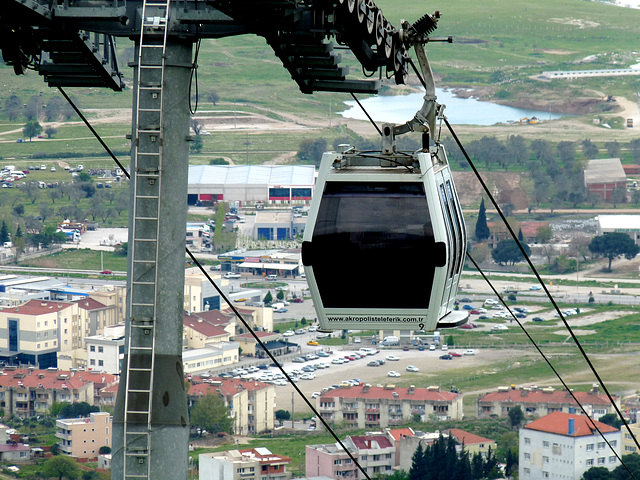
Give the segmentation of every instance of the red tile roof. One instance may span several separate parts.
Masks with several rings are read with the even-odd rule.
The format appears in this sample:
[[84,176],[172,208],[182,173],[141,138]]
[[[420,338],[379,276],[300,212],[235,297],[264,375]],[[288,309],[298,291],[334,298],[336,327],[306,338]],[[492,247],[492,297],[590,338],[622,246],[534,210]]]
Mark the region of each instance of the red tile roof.
[[107,308],[107,306],[88,296],[87,298],[79,300],[72,302],[78,304],[79,308],[86,310],[97,310]]
[[225,315],[225,314],[218,310],[211,310],[202,312],[192,313],[186,317],[198,317],[212,324],[220,326],[225,326],[229,324],[231,320],[233,320],[234,316]]
[[415,435],[414,431],[410,428],[402,428],[398,429],[389,429],[388,432],[392,437],[395,441],[398,441],[402,439],[402,438],[411,437]]
[[[518,404],[531,403],[560,404],[564,404],[577,405],[570,393],[564,390],[556,390],[552,392],[545,392],[541,390],[530,391],[526,390],[516,390],[512,389],[504,392],[494,392],[488,393],[478,399],[479,402],[513,402]],[[599,395],[588,392],[573,392],[580,403],[584,405],[609,405],[610,403],[606,395]]]
[[213,323],[208,320],[203,319],[194,315],[184,315],[183,320],[184,326],[192,329],[198,333],[207,337],[212,337],[230,335],[220,324]]
[[29,445],[19,444],[15,445],[11,444],[1,444],[0,447],[0,452],[26,451],[30,451],[30,447]]
[[66,385],[66,389],[74,390],[83,388],[87,383],[94,383],[98,389],[102,385],[110,384],[116,381],[117,377],[114,375],[84,371],[82,372],[56,371],[33,369],[18,369],[14,370],[6,370],[0,374],[0,387],[26,388],[59,389],[64,389],[63,385]]
[[233,396],[239,391],[245,390],[252,391],[260,390],[269,387],[266,383],[250,380],[214,378],[208,379],[203,379],[197,376],[192,376],[188,392],[189,396],[203,396],[209,394],[215,394],[219,388],[221,393],[226,396]]
[[496,441],[477,435],[473,434],[457,428],[449,429],[444,431],[447,432],[452,436],[460,443],[465,445],[482,444],[492,443]]
[[374,449],[374,443],[372,442],[377,442],[379,449],[388,448],[393,446],[388,438],[382,435],[367,435],[363,436],[350,436],[350,437],[354,444],[359,450],[368,449]]
[[[323,394],[321,398],[347,398],[378,399],[390,399],[423,401],[441,401],[450,402],[460,397],[460,394],[451,392],[431,390],[424,388],[415,388],[413,393],[409,393],[411,389],[406,387],[391,389],[387,389],[383,387],[368,387],[368,391],[365,391],[367,387],[359,386],[348,387],[330,390]],[[392,394],[398,393],[397,397]]]
[[529,221],[527,222],[520,222],[520,229],[522,230],[523,236],[528,238],[532,238],[537,236],[537,232],[540,227],[546,227],[550,224],[545,221]]
[[47,314],[59,311],[72,306],[72,303],[37,300],[31,300],[16,307],[2,309],[2,312],[13,314],[30,315],[34,316]]
[[[617,429],[601,422],[596,421],[587,416],[560,412],[553,412],[526,425],[524,428],[528,429],[569,436],[576,437],[594,435],[598,435],[597,431],[594,425],[603,433],[617,432]],[[569,420],[574,419],[574,432],[569,435]]]

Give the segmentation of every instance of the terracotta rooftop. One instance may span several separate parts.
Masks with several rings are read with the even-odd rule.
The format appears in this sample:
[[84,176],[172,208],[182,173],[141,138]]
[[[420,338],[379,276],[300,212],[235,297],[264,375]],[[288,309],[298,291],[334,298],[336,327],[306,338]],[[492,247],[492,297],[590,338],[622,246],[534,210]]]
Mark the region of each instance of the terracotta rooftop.
[[[601,422],[596,421],[587,416],[560,412],[553,412],[526,425],[524,428],[534,430],[574,437],[594,435],[599,435],[594,425],[603,433],[617,432],[617,429]],[[573,433],[569,434],[569,420],[574,419],[574,429]]]
[[86,310],[97,310],[102,309],[108,307],[100,302],[99,302],[92,298],[88,297],[87,298],[79,300],[72,302],[78,304],[79,308]]
[[[333,389],[328,391],[321,396],[324,398],[332,398],[336,397],[341,398],[386,399],[411,400],[418,401],[452,401],[459,397],[461,394],[451,392],[432,390],[425,388],[417,388],[399,387],[392,389],[388,389],[384,387],[375,387],[353,386],[343,388]],[[395,392],[398,396],[393,396]]]
[[465,445],[482,444],[493,443],[496,441],[477,435],[473,434],[457,428],[452,429],[444,430],[452,436],[460,443]]
[[401,428],[399,429],[389,429],[388,432],[395,441],[398,441],[402,439],[402,438],[411,437],[415,435],[414,431],[410,428]]
[[26,315],[32,315],[34,316],[48,314],[59,311],[72,306],[72,303],[40,300],[29,300],[29,301],[16,307],[2,309],[2,313]]
[[192,376],[188,392],[189,396],[203,396],[209,394],[215,394],[219,388],[222,394],[226,396],[233,396],[239,391],[245,390],[254,391],[261,390],[269,386],[265,383],[253,380],[231,379],[225,379],[218,377],[207,379],[197,376]]
[[[564,390],[556,390],[546,392],[542,390],[533,390],[535,391],[511,389],[503,392],[494,392],[488,393],[478,399],[478,402],[512,402],[520,404],[527,403],[566,404],[577,405],[570,393]],[[595,394],[590,392],[574,392],[574,394],[581,404],[585,405],[609,405],[610,403],[606,395]]]
[[210,321],[194,315],[188,315],[184,314],[183,321],[184,326],[192,329],[198,333],[207,337],[212,337],[230,335],[220,324],[210,322]]
[[371,449],[375,448],[374,442],[376,442],[379,449],[388,448],[393,446],[390,441],[386,436],[382,435],[367,435],[363,436],[350,436],[350,437],[354,444],[359,450],[366,449]]
[[0,387],[9,387],[18,388],[23,387],[26,389],[32,388],[51,389],[65,389],[64,384],[68,390],[80,389],[88,383],[94,383],[99,389],[100,385],[110,384],[116,381],[117,377],[113,375],[102,373],[84,371],[78,372],[47,370],[31,369],[17,369],[15,370],[6,370],[0,373]]
[[192,313],[186,317],[198,317],[206,321],[211,324],[221,326],[226,326],[234,319],[234,315],[226,315],[219,310],[211,310],[207,311],[194,313]]

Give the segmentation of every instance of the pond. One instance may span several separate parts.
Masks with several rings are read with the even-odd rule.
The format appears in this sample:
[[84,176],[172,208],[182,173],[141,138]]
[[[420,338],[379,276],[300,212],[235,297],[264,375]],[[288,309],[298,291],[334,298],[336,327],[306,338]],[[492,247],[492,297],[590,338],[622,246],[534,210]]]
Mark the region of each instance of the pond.
[[[451,124],[492,125],[497,123],[518,122],[521,118],[537,116],[542,121],[560,118],[567,115],[542,111],[517,108],[481,101],[474,98],[456,98],[452,92],[437,88],[436,93],[439,103],[446,105],[445,114]],[[423,92],[397,96],[375,96],[361,100],[362,105],[376,122],[385,122],[399,124],[404,123],[412,118],[423,103]],[[355,101],[348,101],[344,103],[350,108],[341,113],[344,117],[349,118],[367,120],[366,116]]]

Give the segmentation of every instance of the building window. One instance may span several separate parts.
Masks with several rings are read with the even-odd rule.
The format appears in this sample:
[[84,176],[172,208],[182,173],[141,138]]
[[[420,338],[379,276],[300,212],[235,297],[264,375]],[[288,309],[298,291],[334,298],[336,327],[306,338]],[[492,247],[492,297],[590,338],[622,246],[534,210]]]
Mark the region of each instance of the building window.
[[[90,348],[90,352],[95,352],[95,345],[91,345]],[[66,334],[66,329],[65,332]]]
[[542,473],[542,478],[549,478],[549,473],[544,471]]
[[597,461],[597,464],[600,465],[604,465],[605,463],[605,457],[599,457]]
[[616,463],[616,457],[614,456],[610,456],[609,459],[609,463],[611,464]]
[[543,456],[543,463],[549,463],[549,457],[547,456]]
[[101,346],[99,346],[98,349],[98,353],[102,353],[104,352],[104,348]]
[[587,459],[586,461],[586,465],[589,466],[593,466],[594,462],[594,460],[592,459]]
[[597,449],[604,449],[605,447],[605,442],[598,442],[597,445]]
[[611,440],[610,443],[611,447],[613,447],[617,446],[617,441],[615,440]]
[[524,453],[524,459],[526,460],[530,460],[531,456],[530,453]]
[[104,366],[104,362],[103,360],[99,360],[98,363],[99,366]]
[[586,447],[586,451],[593,451],[594,449],[594,444],[587,444]]
[[90,359],[90,365],[96,366],[95,365],[95,359]]
[[524,474],[526,475],[530,475],[530,468],[524,468]]
[[524,440],[524,444],[526,445],[530,445],[531,443],[531,439],[529,437],[525,437]]
[[335,460],[334,461],[334,465],[340,465],[342,464],[342,460],[341,459],[337,459]]

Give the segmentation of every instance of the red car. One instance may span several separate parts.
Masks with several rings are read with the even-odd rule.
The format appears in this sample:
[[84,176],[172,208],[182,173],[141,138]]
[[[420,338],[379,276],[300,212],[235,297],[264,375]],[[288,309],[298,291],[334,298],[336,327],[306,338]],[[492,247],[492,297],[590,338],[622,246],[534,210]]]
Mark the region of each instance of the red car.
[[465,324],[459,327],[462,329],[471,329],[475,328],[470,324],[469,323]]
[[450,351],[449,354],[450,355],[453,357],[462,357],[462,354],[452,351]]
[[295,298],[291,300],[291,303],[303,303],[304,301],[304,299],[302,298]]
[[356,357],[349,355],[345,356],[344,357],[344,358],[350,361],[354,361],[356,358]]
[[100,272],[99,273],[103,275],[108,275],[113,274],[113,272],[109,270],[104,270]]
[[481,312],[479,310],[475,309],[472,310],[468,313],[473,314],[478,314],[478,316]]

